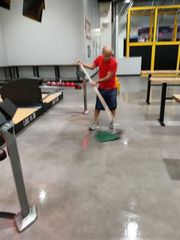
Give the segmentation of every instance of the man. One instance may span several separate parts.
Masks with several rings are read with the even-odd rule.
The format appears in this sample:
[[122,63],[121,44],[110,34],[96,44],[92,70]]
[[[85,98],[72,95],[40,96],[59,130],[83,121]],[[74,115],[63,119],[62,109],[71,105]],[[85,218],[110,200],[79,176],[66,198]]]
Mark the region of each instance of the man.
[[[116,81],[115,81],[117,69],[117,64],[116,60],[113,56],[112,51],[109,47],[104,47],[102,51],[102,55],[98,56],[92,64],[85,64],[81,61],[79,61],[84,67],[88,69],[93,70],[98,67],[99,69],[99,79],[93,81],[93,86],[99,86],[99,90],[111,111],[114,118],[115,118],[117,105],[117,92]],[[88,129],[92,131],[98,128],[99,128],[99,119],[100,111],[104,109],[98,97],[97,96],[96,103],[94,114],[94,119],[93,124]],[[113,129],[115,128],[114,119],[110,124],[110,128]]]

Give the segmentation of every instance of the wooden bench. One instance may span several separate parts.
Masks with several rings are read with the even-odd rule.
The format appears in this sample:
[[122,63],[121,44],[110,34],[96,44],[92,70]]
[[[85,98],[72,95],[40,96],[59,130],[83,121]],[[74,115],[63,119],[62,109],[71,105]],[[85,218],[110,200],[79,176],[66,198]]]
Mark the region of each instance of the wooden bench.
[[[153,81],[149,80],[153,77],[154,79],[154,77],[163,79],[166,78],[166,79],[171,78],[178,78],[180,74],[180,71],[172,70],[156,70],[158,71],[142,71],[141,74],[142,72],[144,73],[146,72],[148,75],[147,90],[146,99],[146,103],[149,104],[150,104],[150,100],[151,88],[153,86],[161,86],[161,82],[155,81]],[[168,84],[170,86],[180,86],[179,82],[177,83],[172,83],[172,81],[169,81]]]
[[173,96],[171,97],[166,97],[167,87],[168,85],[173,86],[180,86],[180,77],[150,77],[149,80],[150,83],[153,83],[158,84],[162,86],[161,97],[160,112],[158,120],[161,125],[161,126],[165,126],[164,119],[165,108],[166,100],[169,100],[174,98]]
[[172,76],[180,74],[180,70],[143,70],[145,71],[141,71],[141,76],[147,75],[145,76],[147,76],[151,74],[152,75],[161,76],[168,75]]

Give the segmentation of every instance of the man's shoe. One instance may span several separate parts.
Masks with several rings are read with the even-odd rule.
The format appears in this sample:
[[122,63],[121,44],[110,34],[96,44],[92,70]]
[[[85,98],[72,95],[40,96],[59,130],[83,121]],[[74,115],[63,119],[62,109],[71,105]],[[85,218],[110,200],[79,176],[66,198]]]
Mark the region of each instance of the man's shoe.
[[93,123],[89,128],[90,131],[95,131],[93,130],[99,129],[99,123],[97,122],[98,123]]
[[116,125],[114,121],[111,121],[110,124],[109,128],[113,130],[114,129],[116,128]]

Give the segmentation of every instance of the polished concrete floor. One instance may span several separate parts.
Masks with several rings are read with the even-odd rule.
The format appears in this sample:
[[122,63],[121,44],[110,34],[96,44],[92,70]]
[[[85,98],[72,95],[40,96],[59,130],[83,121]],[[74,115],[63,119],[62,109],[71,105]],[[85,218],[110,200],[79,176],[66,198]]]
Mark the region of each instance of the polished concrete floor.
[[[0,240],[115,240],[180,240],[180,234],[179,226],[180,220],[180,105],[169,101],[166,109],[166,127],[160,127],[157,121],[159,110],[160,88],[154,86],[152,96],[152,103],[149,107],[145,104],[146,84],[146,79],[128,77],[121,79],[122,88],[121,95],[117,98],[119,102],[117,120],[124,131],[123,138],[115,142],[100,143],[95,140],[94,133],[89,133],[88,128],[93,112],[95,97],[91,88],[88,89],[88,101],[89,115],[83,115],[82,91],[78,90],[71,90],[65,91],[64,100],[34,123],[18,136],[17,140],[19,148],[27,191],[30,205],[36,204],[38,211],[38,218],[34,225],[22,234],[17,233],[13,219],[0,218]],[[19,207],[9,161],[0,162],[0,211],[11,212],[15,213],[19,211]],[[100,125],[105,126],[108,122],[105,114],[103,112]],[[173,92],[178,93],[180,89],[170,88],[169,95]]]

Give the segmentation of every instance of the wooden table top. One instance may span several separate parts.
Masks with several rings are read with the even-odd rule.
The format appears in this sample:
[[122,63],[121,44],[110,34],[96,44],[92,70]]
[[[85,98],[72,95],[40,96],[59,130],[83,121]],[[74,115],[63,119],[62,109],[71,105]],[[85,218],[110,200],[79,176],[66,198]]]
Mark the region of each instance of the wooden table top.
[[51,94],[46,97],[43,99],[43,103],[49,103],[61,95],[61,92],[56,92],[58,93]]
[[18,124],[20,122],[24,120],[31,115],[37,111],[40,107],[34,107],[32,108],[18,108],[13,118],[13,122],[14,124]]
[[146,70],[148,71],[145,70],[140,72],[142,73],[140,74],[149,74],[147,75],[152,74],[154,75],[155,74],[159,75],[157,74],[180,74],[180,70],[176,71],[178,70],[154,70],[150,71],[152,70]]
[[180,77],[151,77],[150,80],[151,82],[156,83],[165,83],[176,84],[180,84]]

